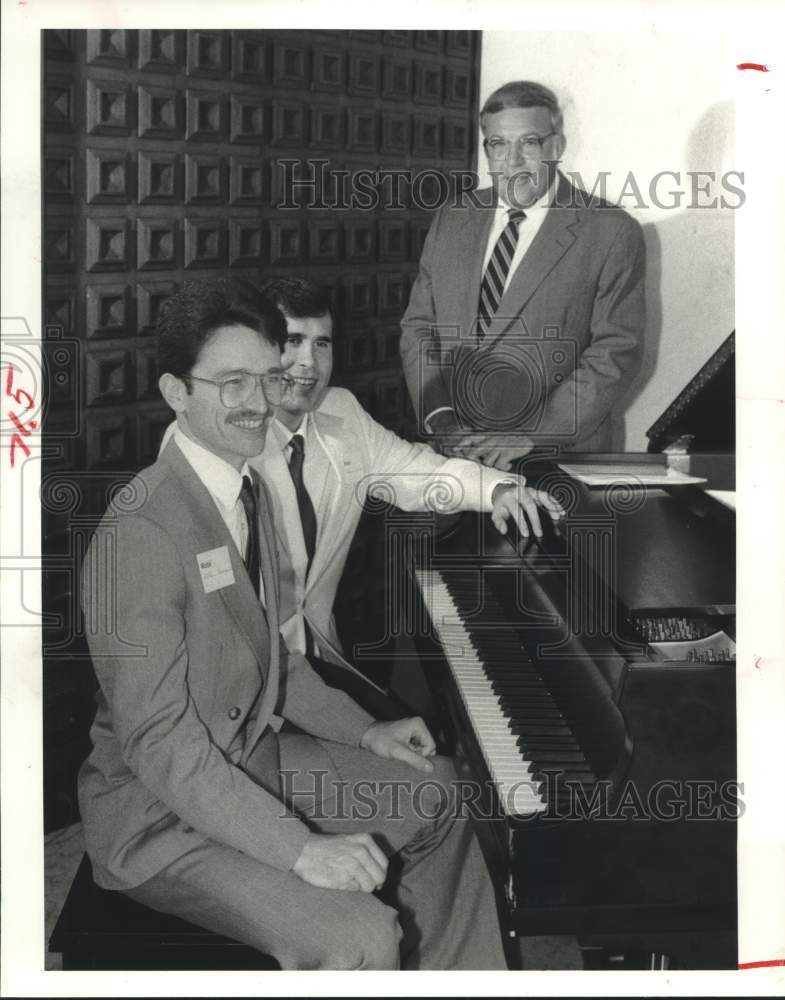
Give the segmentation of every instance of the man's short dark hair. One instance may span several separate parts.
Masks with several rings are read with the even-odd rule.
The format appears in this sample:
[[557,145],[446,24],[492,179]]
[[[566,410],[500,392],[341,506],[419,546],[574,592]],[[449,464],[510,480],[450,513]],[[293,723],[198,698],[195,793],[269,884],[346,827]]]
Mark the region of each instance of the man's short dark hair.
[[287,316],[300,319],[329,315],[331,319],[335,319],[330,289],[303,278],[280,277],[269,280],[262,288],[264,295],[278,307]]
[[241,279],[219,279],[189,282],[163,303],[157,323],[157,358],[159,375],[169,373],[179,378],[188,375],[196,363],[202,349],[218,329],[225,326],[242,325],[255,330],[270,344],[282,348],[285,341],[285,322],[276,306],[252,283]]
[[561,132],[563,127],[563,117],[556,95],[548,88],[538,83],[530,81],[512,81],[495,90],[486,100],[480,112],[480,123],[482,124],[486,115],[494,114],[506,109],[517,108],[544,107],[549,110],[554,131]]

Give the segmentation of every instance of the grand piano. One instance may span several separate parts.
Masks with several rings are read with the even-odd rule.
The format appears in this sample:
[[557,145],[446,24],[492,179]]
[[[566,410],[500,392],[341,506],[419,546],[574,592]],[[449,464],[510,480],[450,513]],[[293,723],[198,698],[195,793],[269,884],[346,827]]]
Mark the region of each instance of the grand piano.
[[[736,821],[744,805],[736,780],[734,422],[733,334],[729,337],[650,429],[647,454],[532,456],[520,468],[531,483],[552,491],[568,511],[559,526],[546,525],[542,542],[498,535],[485,516],[467,514],[450,523],[407,531],[409,568],[420,599],[411,603],[407,629],[414,637],[435,704],[444,746],[459,759],[465,794],[497,891],[500,915],[506,935],[577,935],[587,968],[736,968]],[[606,473],[605,484],[587,486],[584,477]],[[696,483],[677,482],[684,475],[706,480]]]

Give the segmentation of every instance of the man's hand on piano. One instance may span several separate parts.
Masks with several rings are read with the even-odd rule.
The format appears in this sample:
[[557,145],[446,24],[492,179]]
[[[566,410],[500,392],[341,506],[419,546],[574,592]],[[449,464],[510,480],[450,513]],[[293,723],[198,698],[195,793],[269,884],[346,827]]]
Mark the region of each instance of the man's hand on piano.
[[346,835],[319,834],[311,832],[292,870],[305,882],[321,888],[369,892],[381,888],[385,880],[388,863],[387,857],[374,841],[370,834],[363,833]]
[[388,722],[375,722],[367,729],[360,742],[360,746],[383,758],[394,759],[408,764],[418,770],[429,773],[433,770],[433,766],[426,758],[435,755],[436,751],[435,743],[423,720],[419,716]]
[[515,460],[529,454],[535,443],[525,435],[520,435],[481,433],[469,433],[462,436],[452,436],[445,441],[442,450],[445,455],[477,461],[503,471],[509,471]]
[[546,511],[555,523],[566,515],[563,507],[545,491],[535,489],[519,484],[501,484],[494,489],[493,500],[492,521],[499,532],[504,535],[508,530],[508,518],[513,518],[522,536],[528,538],[530,533],[527,518],[535,535],[539,537],[543,534],[538,509],[538,504]]

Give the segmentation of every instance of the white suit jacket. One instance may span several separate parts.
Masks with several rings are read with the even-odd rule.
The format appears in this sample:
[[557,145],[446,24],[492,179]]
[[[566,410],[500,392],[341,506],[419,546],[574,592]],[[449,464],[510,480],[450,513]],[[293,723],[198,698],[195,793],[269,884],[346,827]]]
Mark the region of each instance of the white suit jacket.
[[281,596],[280,629],[290,651],[305,651],[304,617],[308,621],[321,656],[337,663],[344,663],[333,617],[333,604],[349,550],[367,496],[391,501],[406,511],[433,510],[446,514],[460,510],[491,511],[491,496],[495,485],[518,478],[462,459],[445,459],[426,445],[407,442],[377,423],[347,389],[331,387],[320,406],[309,418],[304,474],[317,516],[317,543],[314,559],[306,580],[307,557],[295,492],[284,451],[292,434],[275,421],[269,430],[263,454],[248,463],[261,474],[271,492],[279,551]]

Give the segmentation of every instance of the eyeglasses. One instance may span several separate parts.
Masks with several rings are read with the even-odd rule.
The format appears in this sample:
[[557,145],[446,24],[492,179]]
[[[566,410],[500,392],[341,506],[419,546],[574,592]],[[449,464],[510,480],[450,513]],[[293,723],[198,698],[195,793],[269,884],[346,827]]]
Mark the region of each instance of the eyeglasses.
[[279,372],[260,374],[240,371],[233,373],[219,380],[199,377],[189,374],[181,376],[185,379],[198,381],[219,386],[220,402],[227,408],[236,408],[246,403],[255,394],[257,382],[261,384],[262,390],[266,400],[271,406],[279,406],[282,400],[283,382],[283,374]]
[[552,136],[558,134],[556,131],[543,136],[524,136],[517,140],[511,141],[499,138],[494,138],[483,141],[489,159],[499,160],[508,158],[512,150],[520,144],[522,148],[524,156],[531,158],[541,156],[543,144]]

